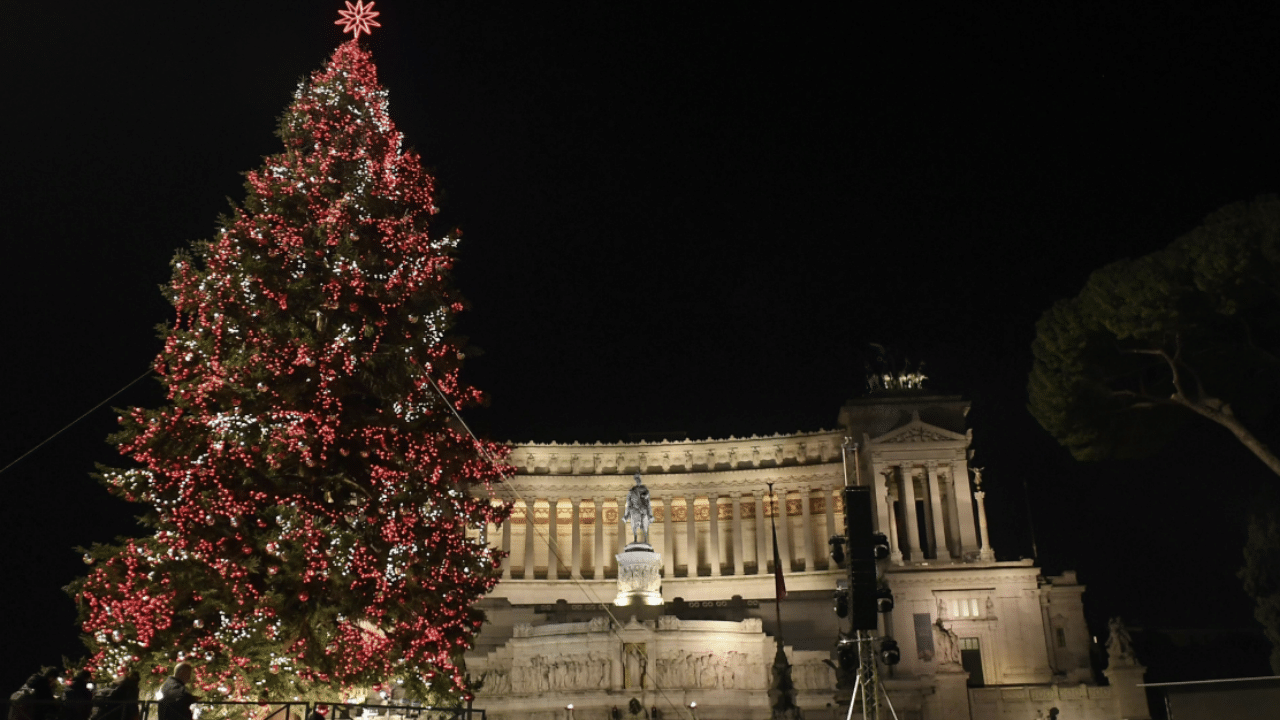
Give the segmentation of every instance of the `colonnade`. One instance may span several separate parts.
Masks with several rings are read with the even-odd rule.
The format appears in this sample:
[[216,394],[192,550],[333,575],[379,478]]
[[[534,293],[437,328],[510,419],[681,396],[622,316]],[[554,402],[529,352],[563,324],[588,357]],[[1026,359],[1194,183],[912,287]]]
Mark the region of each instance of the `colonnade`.
[[[756,575],[773,571],[769,518],[775,519],[779,552],[789,573],[825,570],[829,564],[826,539],[844,525],[838,485],[833,483],[816,486],[800,484],[776,488],[772,500],[767,490],[707,490],[696,492],[651,488],[655,520],[650,530],[650,542],[662,556],[664,577],[711,577]],[[503,580],[605,579],[617,573],[614,553],[620,552],[633,537],[620,512],[618,499],[611,496],[531,497],[524,492],[516,502],[515,513],[498,528],[489,528],[487,534],[507,555],[502,568]],[[815,527],[815,513],[825,516],[824,526]],[[776,512],[780,503],[788,509],[784,515]]]
[[[879,528],[887,528],[891,549],[891,559],[896,563],[936,560],[994,559],[987,536],[982,492],[971,493],[966,462],[962,461],[951,463],[935,461],[904,461],[893,463],[876,463],[874,469],[875,494]],[[981,546],[975,528],[974,497],[978,499],[977,515],[981,520]],[[924,511],[919,513],[918,500]]]

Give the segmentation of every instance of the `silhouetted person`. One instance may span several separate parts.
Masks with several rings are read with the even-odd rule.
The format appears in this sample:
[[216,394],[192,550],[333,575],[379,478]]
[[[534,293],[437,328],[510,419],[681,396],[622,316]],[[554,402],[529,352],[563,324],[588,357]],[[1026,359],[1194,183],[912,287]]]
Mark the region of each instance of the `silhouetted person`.
[[158,720],[192,720],[192,713],[191,706],[199,699],[186,688],[192,677],[193,669],[189,663],[184,662],[178,664],[174,670],[174,674],[165,681],[161,688],[158,706]]
[[57,681],[58,671],[55,667],[33,674],[18,691],[11,695],[10,700],[9,720],[46,720],[57,716],[57,709],[53,693],[54,685]]
[[140,716],[138,704],[140,677],[139,671],[134,670],[117,678],[110,687],[109,691],[94,712],[92,716],[93,720],[137,720]]
[[64,691],[62,710],[60,716],[62,720],[88,720],[92,710],[92,701],[93,691],[89,686],[92,678],[90,673],[86,670],[80,670],[73,678],[72,682]]

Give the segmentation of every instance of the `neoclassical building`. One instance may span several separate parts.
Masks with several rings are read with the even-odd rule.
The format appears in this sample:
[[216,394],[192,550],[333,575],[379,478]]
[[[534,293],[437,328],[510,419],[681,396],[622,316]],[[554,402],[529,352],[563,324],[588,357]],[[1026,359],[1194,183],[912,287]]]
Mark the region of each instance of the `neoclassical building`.
[[[846,482],[872,487],[875,524],[891,539],[891,556],[883,565],[896,608],[881,617],[881,633],[899,642],[902,662],[881,676],[900,718],[1035,718],[1057,707],[1064,718],[1147,718],[1137,663],[1112,668],[1110,685],[1095,684],[1082,602],[1084,589],[1070,572],[1048,578],[1029,560],[998,562],[990,544],[980,476],[969,465],[968,405],[962,398],[907,391],[853,399],[838,412],[837,429],[744,438],[616,443],[512,445],[514,511],[507,523],[487,529],[487,541],[509,552],[497,589],[481,604],[489,618],[467,663],[472,676],[486,676],[476,702],[494,718],[607,718],[615,706],[626,716],[631,699],[664,718],[691,717],[691,702],[701,720],[769,718],[769,669],[780,633],[806,718],[845,717],[831,662],[841,622],[832,609],[832,594],[847,573],[830,559],[828,538],[844,531],[841,489]],[[661,603],[619,605],[618,556],[633,537],[619,509],[638,472],[651,493],[654,518],[648,542],[661,558]],[[771,520],[775,525],[788,598],[776,609]]]

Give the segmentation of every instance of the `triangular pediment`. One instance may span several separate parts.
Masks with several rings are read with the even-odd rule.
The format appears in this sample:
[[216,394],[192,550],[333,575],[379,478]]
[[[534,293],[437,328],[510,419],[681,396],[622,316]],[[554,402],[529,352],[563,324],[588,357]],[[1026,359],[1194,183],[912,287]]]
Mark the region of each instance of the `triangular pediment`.
[[966,442],[966,436],[923,422],[920,418],[918,413],[913,413],[912,420],[908,423],[870,440],[872,444],[916,443],[939,442]]

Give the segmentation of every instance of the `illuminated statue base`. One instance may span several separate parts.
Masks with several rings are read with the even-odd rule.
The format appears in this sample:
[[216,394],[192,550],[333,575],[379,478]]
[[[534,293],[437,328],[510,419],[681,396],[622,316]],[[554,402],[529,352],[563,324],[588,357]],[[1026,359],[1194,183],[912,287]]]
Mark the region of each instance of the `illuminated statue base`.
[[[680,711],[696,701],[700,717],[733,717],[743,719],[769,717],[769,666],[776,649],[776,639],[765,634],[759,618],[736,621],[683,620],[664,614],[654,620],[640,621],[634,616],[618,625],[603,615],[584,622],[513,626],[512,638],[494,651],[468,659],[468,671],[486,678],[475,703],[490,720],[563,720],[571,703],[577,718],[606,718],[618,706],[625,716],[629,700],[638,699],[646,710],[658,707],[663,718],[689,717]],[[830,652],[796,650],[786,647],[797,689],[819,707],[830,701],[835,675],[824,662]]]
[[618,606],[639,605],[662,605],[661,581],[662,559],[660,554],[656,552],[646,543],[633,543],[627,545],[624,551],[615,556],[618,564],[617,585],[617,594],[613,604]]

